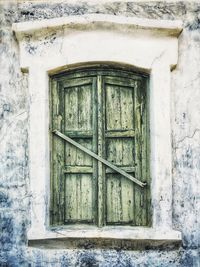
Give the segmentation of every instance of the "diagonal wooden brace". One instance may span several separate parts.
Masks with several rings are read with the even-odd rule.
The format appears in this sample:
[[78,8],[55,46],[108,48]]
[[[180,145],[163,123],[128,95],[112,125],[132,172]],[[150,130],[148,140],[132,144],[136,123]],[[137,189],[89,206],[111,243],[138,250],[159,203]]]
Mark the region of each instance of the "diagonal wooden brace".
[[53,130],[52,132],[66,141],[78,148],[92,157],[106,165],[127,178],[137,184],[141,187],[147,186],[145,185],[147,184],[140,181],[114,165],[96,154],[78,143],[67,136],[63,134],[57,130]]

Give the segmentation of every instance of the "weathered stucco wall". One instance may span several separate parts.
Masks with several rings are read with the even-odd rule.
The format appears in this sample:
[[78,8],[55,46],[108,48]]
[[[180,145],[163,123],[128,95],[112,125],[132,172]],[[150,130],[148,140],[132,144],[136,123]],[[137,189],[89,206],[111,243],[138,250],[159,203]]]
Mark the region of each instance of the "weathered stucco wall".
[[[200,62],[200,4],[189,2],[185,3],[181,2],[172,3],[156,2],[145,2],[138,3],[130,2],[122,3],[118,2],[97,4],[82,3],[78,4],[70,4],[65,1],[49,3],[36,3],[25,1],[21,3],[4,1],[0,6],[0,21],[1,25],[0,36],[0,148],[0,266],[186,266],[200,266],[199,244],[200,240],[200,221],[199,217],[200,209],[199,199],[200,154]],[[89,14],[87,13],[97,13],[159,19],[182,19],[184,23],[184,29],[179,39],[179,60],[176,69],[172,72],[171,113],[173,157],[173,228],[182,232],[183,242],[181,248],[163,248],[158,250],[147,248],[143,251],[136,251],[116,249],[109,250],[88,248],[82,249],[48,250],[34,248],[30,249],[27,245],[27,232],[30,222],[30,201],[28,156],[29,152],[28,140],[29,130],[29,107],[30,101],[28,97],[27,74],[22,74],[19,67],[19,50],[17,41],[11,30],[12,23],[17,22],[73,15]]]

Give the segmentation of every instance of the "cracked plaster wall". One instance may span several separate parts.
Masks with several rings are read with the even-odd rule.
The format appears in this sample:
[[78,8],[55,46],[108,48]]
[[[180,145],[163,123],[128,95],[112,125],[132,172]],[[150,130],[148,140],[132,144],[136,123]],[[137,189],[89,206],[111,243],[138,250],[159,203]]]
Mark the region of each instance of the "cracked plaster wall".
[[[200,191],[200,103],[200,4],[191,2],[176,2],[172,3],[158,2],[126,2],[100,3],[94,4],[88,3],[70,4],[65,1],[55,1],[51,3],[37,3],[26,1],[16,2],[2,1],[0,5],[0,137],[0,266],[142,266],[200,266],[199,246],[200,242],[200,205],[199,201]],[[74,15],[88,14],[89,13],[99,13],[159,19],[182,19],[184,23],[184,29],[179,39],[179,59],[177,67],[172,73],[171,111],[173,157],[173,227],[183,233],[183,245],[179,248],[153,250],[149,248],[143,251],[135,251],[95,249],[79,249],[57,250],[28,249],[26,232],[30,222],[29,218],[30,196],[29,188],[28,141],[29,103],[27,81],[27,75],[21,73],[19,66],[18,44],[11,30],[12,22],[18,22]]]

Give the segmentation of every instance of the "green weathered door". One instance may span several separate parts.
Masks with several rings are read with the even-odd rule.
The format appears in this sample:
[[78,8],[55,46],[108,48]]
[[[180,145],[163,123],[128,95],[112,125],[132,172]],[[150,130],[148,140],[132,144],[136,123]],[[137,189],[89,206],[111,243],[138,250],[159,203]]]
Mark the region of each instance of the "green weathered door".
[[76,142],[117,167],[141,181],[147,182],[147,186],[143,188],[126,177],[84,152],[79,148],[56,135],[52,136],[51,204],[51,224],[62,224],[85,223],[95,224],[99,226],[116,224],[145,225],[149,225],[149,188],[147,142],[147,118],[146,105],[147,101],[146,92],[146,78],[135,75],[129,77],[125,72],[96,70],[66,75],[66,76],[52,79],[52,129],[57,130]]

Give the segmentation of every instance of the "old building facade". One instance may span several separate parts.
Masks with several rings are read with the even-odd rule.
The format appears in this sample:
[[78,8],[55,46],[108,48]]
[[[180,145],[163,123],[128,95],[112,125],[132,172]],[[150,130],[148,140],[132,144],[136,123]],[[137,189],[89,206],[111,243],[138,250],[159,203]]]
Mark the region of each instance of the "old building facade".
[[196,266],[200,266],[199,244],[200,240],[199,198],[200,154],[200,107],[199,103],[200,69],[200,6],[198,2],[186,1],[113,2],[39,1],[0,1],[1,36],[0,115],[0,156],[0,266]]

